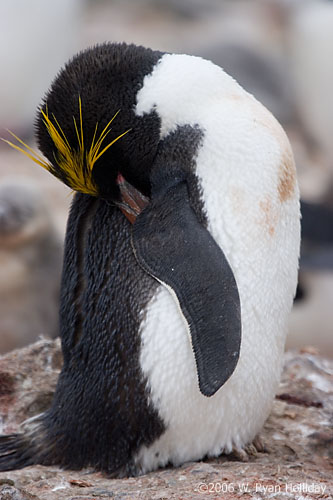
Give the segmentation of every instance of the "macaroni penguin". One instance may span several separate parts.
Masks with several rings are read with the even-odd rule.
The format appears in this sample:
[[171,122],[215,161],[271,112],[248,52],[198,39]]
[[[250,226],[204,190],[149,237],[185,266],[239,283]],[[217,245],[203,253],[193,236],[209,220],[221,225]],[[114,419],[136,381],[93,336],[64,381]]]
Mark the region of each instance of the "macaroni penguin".
[[38,145],[44,157],[14,135],[16,147],[75,191],[67,228],[61,291],[60,324],[64,363],[50,410],[23,423],[21,433],[0,437],[0,471],[36,464],[55,464],[72,469],[90,467],[115,477],[145,473],[170,463],[176,466],[184,462],[244,449],[257,435],[269,413],[280,375],[288,317],[296,288],[300,233],[299,196],[292,153],[286,135],[271,114],[217,65],[198,57],[160,52],[133,45],[108,43],[79,52],[57,75],[38,112],[36,124]]

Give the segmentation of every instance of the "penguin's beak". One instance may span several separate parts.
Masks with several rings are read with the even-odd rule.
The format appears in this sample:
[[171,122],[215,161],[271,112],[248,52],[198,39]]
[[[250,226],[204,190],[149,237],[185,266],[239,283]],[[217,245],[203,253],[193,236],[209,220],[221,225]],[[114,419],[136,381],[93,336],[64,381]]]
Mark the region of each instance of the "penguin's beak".
[[120,201],[116,202],[116,204],[133,225],[137,217],[148,204],[150,200],[128,182],[127,182],[123,176],[119,173],[117,177],[116,182],[119,188],[120,194]]
[[164,190],[153,193],[151,200],[145,197],[119,174],[117,181],[121,196],[118,206],[133,225],[132,230],[132,244],[137,261],[144,270],[168,288],[177,302],[188,327],[196,363],[200,392],[206,396],[213,396],[231,376],[238,362],[241,339],[241,325],[240,302],[237,286],[232,270],[223,252],[209,232],[199,221],[190,203],[186,181],[178,180]]

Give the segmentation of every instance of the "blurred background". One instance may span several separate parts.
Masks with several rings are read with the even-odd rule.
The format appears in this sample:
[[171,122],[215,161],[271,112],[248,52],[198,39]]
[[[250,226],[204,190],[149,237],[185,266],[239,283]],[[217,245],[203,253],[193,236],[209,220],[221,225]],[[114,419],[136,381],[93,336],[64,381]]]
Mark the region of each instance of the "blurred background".
[[[89,0],[0,0],[0,136],[7,138],[9,129],[33,146],[33,127],[36,108],[57,72],[66,60],[79,50],[104,41],[127,41],[165,51],[197,55],[210,59],[236,78],[242,86],[267,106],[284,126],[292,144],[297,166],[302,199],[303,235],[298,292],[291,317],[287,347],[301,349],[311,346],[325,356],[333,357],[333,30],[333,1],[327,0]],[[24,156],[1,143],[0,148],[0,353],[30,343],[41,334],[54,336],[58,333],[57,314],[63,240],[71,194],[67,188]]]

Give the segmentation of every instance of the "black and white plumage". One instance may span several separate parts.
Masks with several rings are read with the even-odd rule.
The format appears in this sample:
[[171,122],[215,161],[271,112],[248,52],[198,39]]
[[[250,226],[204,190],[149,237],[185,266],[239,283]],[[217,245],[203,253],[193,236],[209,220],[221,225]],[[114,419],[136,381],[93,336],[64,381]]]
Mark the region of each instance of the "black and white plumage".
[[[299,206],[294,164],[288,141],[272,115],[218,67],[200,58],[156,52],[131,45],[104,44],[77,55],[58,75],[45,99],[37,125],[38,144],[49,162],[42,165],[70,186],[86,194],[76,194],[69,217],[65,249],[60,315],[64,362],[51,410],[26,423],[22,435],[0,437],[0,469],[6,470],[35,463],[54,464],[75,469],[90,466],[113,475],[134,474],[150,471],[169,462],[176,465],[244,446],[253,440],[268,414],[279,378],[287,319],[296,285],[299,244]],[[90,165],[91,156],[79,156],[93,142],[119,109],[108,137],[116,142]],[[52,131],[52,124],[59,131],[60,139]]]

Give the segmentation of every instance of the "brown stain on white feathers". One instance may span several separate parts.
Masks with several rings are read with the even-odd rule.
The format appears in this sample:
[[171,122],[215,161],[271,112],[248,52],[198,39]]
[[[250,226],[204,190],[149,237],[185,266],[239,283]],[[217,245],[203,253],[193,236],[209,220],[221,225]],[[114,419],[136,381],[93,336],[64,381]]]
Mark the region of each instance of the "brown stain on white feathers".
[[[296,184],[296,169],[292,151],[289,142],[288,138],[284,130],[280,124],[269,111],[263,106],[252,96],[246,93],[241,93],[237,94],[233,93],[227,97],[233,101],[242,101],[242,106],[247,106],[252,109],[254,122],[255,126],[261,126],[268,130],[278,143],[281,153],[281,157],[280,164],[278,168],[278,182],[277,189],[279,201],[282,203],[291,198],[295,192]],[[267,203],[263,202],[264,204],[262,209],[267,213]]]
[[263,216],[261,223],[264,227],[270,237],[274,236],[275,232],[275,227],[278,220],[278,217],[271,200],[268,196],[259,202],[261,212]]
[[279,123],[274,118],[269,111],[264,108],[263,107],[260,118],[256,118],[256,122],[262,125],[271,132],[279,144],[281,152],[281,157],[278,169],[278,182],[277,189],[279,201],[282,203],[286,201],[292,197],[295,191],[296,185],[296,169],[292,151],[289,142],[287,135]]
[[275,233],[275,229],[279,219],[279,203],[283,203],[292,198],[295,192],[296,184],[296,169],[292,153],[290,147],[284,147],[278,171],[277,188],[277,196],[267,196],[260,201],[259,205],[262,216],[261,223],[264,227],[270,237],[273,237]]
[[296,180],[296,170],[294,161],[292,153],[290,149],[285,148],[283,152],[281,161],[279,169],[278,192],[279,199],[281,203],[285,202],[292,197],[295,190]]

